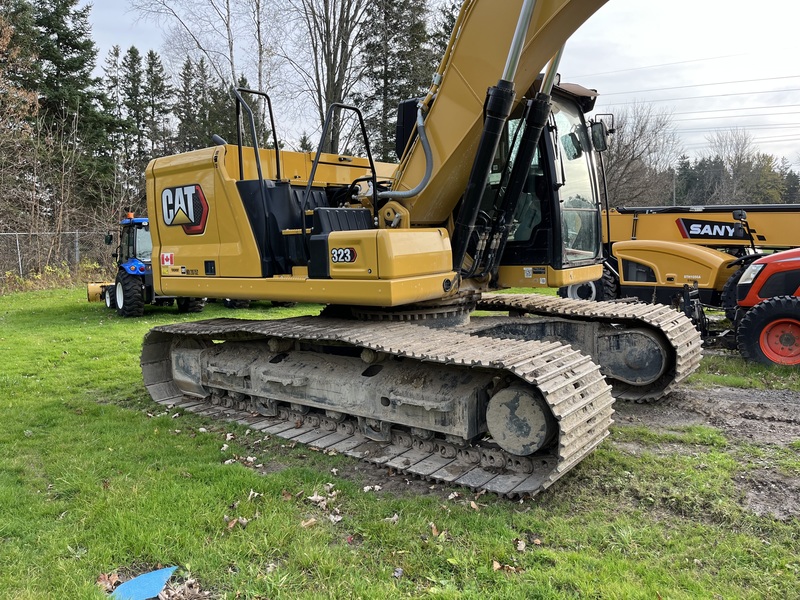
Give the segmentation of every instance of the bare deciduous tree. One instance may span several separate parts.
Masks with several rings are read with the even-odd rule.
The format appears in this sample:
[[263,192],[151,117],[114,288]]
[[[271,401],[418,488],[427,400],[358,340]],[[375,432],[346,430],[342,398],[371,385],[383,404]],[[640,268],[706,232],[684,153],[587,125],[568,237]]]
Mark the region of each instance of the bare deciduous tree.
[[[280,54],[299,78],[294,87],[311,98],[321,126],[324,121],[327,109],[331,104],[345,102],[361,79],[362,71],[359,56],[363,42],[361,31],[364,26],[368,0],[289,0],[288,4],[293,15],[287,22],[289,29],[281,46]],[[342,134],[342,119],[337,116],[333,120],[329,138],[323,141],[323,151],[338,152]]]
[[609,199],[612,206],[631,205],[647,205],[668,203],[672,196],[673,174],[672,168],[681,153],[680,142],[669,114],[656,112],[651,104],[638,103],[615,115],[615,132],[611,139],[610,147],[605,156],[605,162],[608,184]]
[[185,52],[197,51],[207,60],[221,80],[233,83],[237,80],[236,48],[240,25],[237,11],[245,0],[131,0],[130,6],[143,17],[168,27],[171,48]]

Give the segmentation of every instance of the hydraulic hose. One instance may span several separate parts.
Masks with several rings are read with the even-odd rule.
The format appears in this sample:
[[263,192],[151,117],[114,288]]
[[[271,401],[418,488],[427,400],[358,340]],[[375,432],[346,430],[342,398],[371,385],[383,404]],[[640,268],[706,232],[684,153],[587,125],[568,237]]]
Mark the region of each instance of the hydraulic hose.
[[433,169],[433,156],[429,141],[426,133],[422,108],[420,105],[417,112],[417,117],[416,124],[419,137],[424,152],[426,168],[425,173],[421,181],[413,188],[408,190],[388,191],[378,193],[378,198],[393,200],[410,198],[420,193],[427,185],[431,177]]

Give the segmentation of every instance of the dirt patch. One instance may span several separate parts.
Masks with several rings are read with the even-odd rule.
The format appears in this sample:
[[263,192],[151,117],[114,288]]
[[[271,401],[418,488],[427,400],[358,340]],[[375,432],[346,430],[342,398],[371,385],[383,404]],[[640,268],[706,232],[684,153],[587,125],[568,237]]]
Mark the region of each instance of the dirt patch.
[[[720,429],[732,444],[747,443],[762,446],[786,447],[800,439],[800,393],[783,390],[760,390],[717,387],[706,389],[696,389],[684,386],[657,404],[640,404],[620,403],[615,406],[615,421],[620,425],[640,425],[656,431],[670,431],[680,427],[702,424]],[[737,479],[746,507],[759,515],[769,515],[781,520],[800,517],[800,476],[791,476],[766,467],[741,474]],[[618,445],[623,450],[636,454],[646,449],[635,444]],[[656,450],[648,446],[647,451],[665,453],[673,451],[672,445],[661,445]]]
[[758,444],[773,444],[783,446],[800,439],[800,393],[783,390],[759,390],[717,387],[705,389],[695,389],[684,386],[657,404],[642,404],[618,403],[615,407],[616,412],[615,419],[620,424],[638,424],[659,430],[664,430],[691,425],[704,424],[721,429],[729,439],[746,441]]
[[800,482],[797,477],[792,478],[770,470],[760,470],[742,476],[745,492],[745,499],[747,507],[759,516],[771,515],[780,520],[786,520],[800,516]]

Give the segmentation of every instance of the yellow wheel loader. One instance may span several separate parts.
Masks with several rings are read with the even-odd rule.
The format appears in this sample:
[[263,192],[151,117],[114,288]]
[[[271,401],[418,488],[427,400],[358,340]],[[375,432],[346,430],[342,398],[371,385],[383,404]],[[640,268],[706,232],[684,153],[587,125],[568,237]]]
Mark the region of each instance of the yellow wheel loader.
[[[215,147],[153,160],[147,169],[147,197],[155,259],[154,284],[160,294],[324,303],[320,316],[268,321],[221,319],[156,327],[145,338],[141,362],[146,387],[157,402],[228,416],[273,435],[362,458],[403,472],[514,497],[536,494],[576,465],[608,435],[615,397],[644,402],[660,398],[696,368],[702,355],[699,336],[687,317],[663,306],[598,304],[546,296],[489,293],[503,286],[557,287],[599,278],[602,267],[600,208],[594,155],[606,146],[605,125],[585,122],[596,92],[557,82],[557,64],[567,37],[601,5],[603,0],[466,0],[430,90],[400,127],[398,165],[373,162],[361,114],[350,107],[331,107],[323,129],[324,140],[335,109],[351,110],[361,124],[365,157],[293,152],[244,145],[241,129],[236,145],[217,138]],[[237,105],[255,141],[255,124],[242,90],[235,90]]]
[[800,205],[773,204],[769,205],[715,205],[711,206],[623,207],[604,211],[602,219],[606,264],[602,279],[562,287],[559,292],[562,297],[593,300],[612,300],[620,298],[634,298],[647,302],[658,302],[676,306],[683,302],[684,286],[689,285],[702,305],[724,309],[729,319],[733,319],[736,308],[736,284],[747,266],[766,253],[794,248],[800,240]]

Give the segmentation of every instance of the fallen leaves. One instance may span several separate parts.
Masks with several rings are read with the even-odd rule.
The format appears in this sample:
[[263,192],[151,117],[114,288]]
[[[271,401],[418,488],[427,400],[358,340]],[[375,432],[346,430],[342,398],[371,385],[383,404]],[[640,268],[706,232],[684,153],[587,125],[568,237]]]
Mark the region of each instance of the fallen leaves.
[[524,573],[524,569],[520,567],[516,567],[507,564],[503,564],[493,559],[492,564],[493,571],[502,571],[510,573]]
[[447,530],[440,531],[434,523],[430,521],[429,525],[431,532],[433,538],[443,539],[447,538],[448,534]]
[[242,528],[245,528],[249,522],[249,520],[243,517],[239,517],[231,519],[227,515],[224,517],[227,523],[227,530],[230,531],[234,529],[239,524]]
[[[324,495],[315,490],[312,496],[306,496],[305,500],[309,502],[324,513],[325,518],[333,524],[337,524],[343,520],[341,513],[339,508],[331,505],[338,499],[338,491],[334,489],[336,484],[330,483],[323,484]],[[300,523],[302,528],[311,527],[319,521],[313,517]],[[293,496],[283,489],[282,496],[284,500],[289,500],[304,494],[302,492]]]
[[96,582],[99,587],[104,591],[108,593],[112,592],[115,588],[121,584],[122,582],[118,575],[115,573],[108,574],[102,573],[98,577]]
[[392,517],[384,518],[383,521],[394,525],[398,523],[399,519],[399,516],[396,512]]

